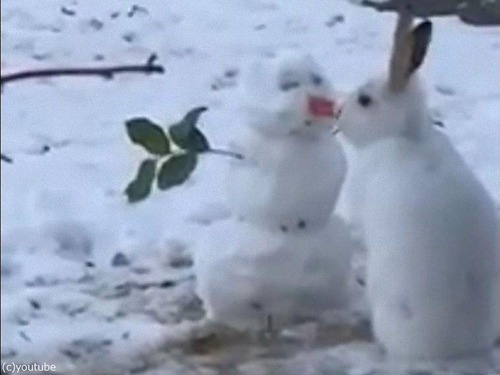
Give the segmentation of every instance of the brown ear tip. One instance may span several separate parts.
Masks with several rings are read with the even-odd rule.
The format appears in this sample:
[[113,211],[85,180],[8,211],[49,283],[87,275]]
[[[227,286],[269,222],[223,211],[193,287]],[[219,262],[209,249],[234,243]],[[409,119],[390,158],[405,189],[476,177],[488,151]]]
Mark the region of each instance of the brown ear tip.
[[431,21],[429,20],[423,20],[417,27],[418,29],[427,34],[430,34],[432,31],[433,25]]
[[421,23],[421,27],[427,28],[428,29],[432,29],[433,24],[432,23],[430,20],[425,20]]

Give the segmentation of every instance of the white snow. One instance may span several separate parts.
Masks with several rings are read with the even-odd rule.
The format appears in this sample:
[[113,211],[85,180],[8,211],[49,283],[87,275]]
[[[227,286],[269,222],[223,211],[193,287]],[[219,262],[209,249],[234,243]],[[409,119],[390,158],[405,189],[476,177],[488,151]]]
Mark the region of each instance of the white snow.
[[[167,70],[164,75],[120,75],[109,81],[90,77],[29,80],[5,85],[2,92],[1,151],[14,159],[14,164],[1,164],[2,300],[2,361],[55,363],[61,373],[118,374],[133,370],[139,373],[214,373],[189,355],[167,346],[169,339],[186,338],[191,323],[178,321],[201,318],[202,311],[194,294],[189,255],[207,225],[228,216],[222,181],[227,159],[207,155],[186,185],[164,193],[155,192],[146,202],[129,206],[122,193],[144,154],[126,139],[124,121],[132,116],[147,116],[166,125],[177,120],[193,107],[205,104],[210,109],[201,119],[203,130],[215,146],[225,148],[231,136],[238,133],[240,122],[235,91],[240,76],[225,78],[226,70],[240,71],[249,59],[289,47],[313,53],[337,89],[348,92],[384,67],[391,41],[394,15],[361,8],[346,1],[317,0],[307,3],[297,0],[196,0],[142,1],[136,4],[146,9],[127,16],[135,1],[5,0],[1,3],[2,74],[22,69],[44,67],[102,65],[144,62],[153,51]],[[453,17],[435,19],[434,39],[423,72],[426,76],[433,114],[446,124],[445,132],[498,203],[500,199],[500,165],[497,143],[500,138],[500,97],[498,60],[500,28],[473,28]],[[266,357],[250,355],[231,361],[232,369],[246,374],[273,373],[305,373],[376,374],[399,373],[405,366],[416,372],[493,374],[500,371],[499,349],[490,361],[440,364],[395,364],[384,361],[373,344],[353,342],[335,346],[310,347]],[[128,267],[111,267],[112,259],[121,251],[131,263]],[[325,23],[340,13],[345,20],[329,27]],[[161,287],[160,282],[178,280],[177,287]],[[61,6],[76,12],[74,16],[61,13]],[[338,213],[346,214],[343,203]],[[91,260],[94,267],[83,264]]]

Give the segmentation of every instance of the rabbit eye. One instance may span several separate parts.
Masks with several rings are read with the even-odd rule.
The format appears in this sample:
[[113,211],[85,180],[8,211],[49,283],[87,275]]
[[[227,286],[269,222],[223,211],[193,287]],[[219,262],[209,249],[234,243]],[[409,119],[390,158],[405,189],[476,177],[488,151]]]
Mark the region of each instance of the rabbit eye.
[[288,91],[299,87],[300,85],[300,83],[296,81],[287,81],[289,82],[284,82],[280,84],[280,90],[283,91]]
[[318,86],[322,84],[323,82],[323,78],[320,76],[316,74],[313,74],[311,78],[312,78],[312,81],[315,86]]
[[369,95],[365,94],[359,94],[357,100],[360,106],[365,107],[365,108],[369,106],[373,103],[373,100]]

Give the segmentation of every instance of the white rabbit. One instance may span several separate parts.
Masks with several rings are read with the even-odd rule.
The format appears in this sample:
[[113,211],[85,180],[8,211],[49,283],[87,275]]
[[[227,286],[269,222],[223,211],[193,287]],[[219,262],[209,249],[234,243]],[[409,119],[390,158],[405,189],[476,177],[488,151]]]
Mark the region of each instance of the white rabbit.
[[342,149],[332,133],[332,128],[336,111],[334,98],[331,86],[311,56],[295,53],[283,53],[277,57],[257,62],[250,67],[240,91],[246,118],[246,122],[232,146],[246,157],[243,161],[235,160],[232,164],[227,178],[228,196],[236,214],[255,224],[268,228],[293,231],[303,226],[320,227],[327,223],[339,194],[346,172],[346,162]]
[[339,129],[359,153],[364,176],[355,180],[364,185],[358,189],[359,215],[368,252],[367,269],[367,286],[372,315],[374,334],[390,356],[408,359],[444,359],[484,353],[493,345],[500,312],[496,311],[499,302],[497,233],[494,205],[489,195],[444,134],[433,126],[429,120],[425,93],[415,73],[424,61],[433,26],[427,20],[412,29],[412,18],[407,9],[399,14],[388,78],[374,79],[363,85],[345,101],[338,123]]

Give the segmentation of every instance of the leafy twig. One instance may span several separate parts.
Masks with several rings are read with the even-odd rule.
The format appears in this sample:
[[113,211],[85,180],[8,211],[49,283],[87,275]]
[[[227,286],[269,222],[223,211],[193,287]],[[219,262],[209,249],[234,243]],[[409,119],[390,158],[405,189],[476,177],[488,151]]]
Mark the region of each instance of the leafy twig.
[[164,66],[155,63],[157,56],[156,54],[152,54],[148,59],[146,63],[142,65],[123,65],[108,67],[80,68],[57,68],[51,69],[29,70],[3,75],[1,77],[1,85],[20,80],[27,79],[44,77],[65,76],[87,76],[91,75],[100,76],[111,80],[115,74],[128,73],[142,73],[149,74],[153,73],[164,74]]
[[215,149],[211,147],[207,138],[197,126],[198,119],[208,108],[203,106],[191,109],[179,122],[169,126],[167,134],[161,127],[145,117],[139,117],[127,120],[125,124],[128,135],[132,143],[141,146],[151,155],[141,162],[136,176],[127,186],[125,190],[129,204],[144,200],[150,195],[154,181],[159,190],[166,190],[181,185],[189,178],[196,168],[200,154],[213,154],[231,157],[240,160],[244,160],[244,155],[230,150]]

